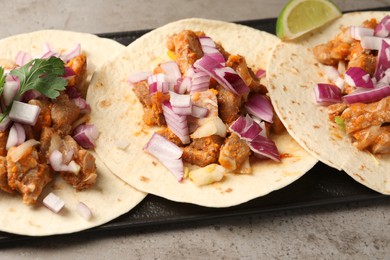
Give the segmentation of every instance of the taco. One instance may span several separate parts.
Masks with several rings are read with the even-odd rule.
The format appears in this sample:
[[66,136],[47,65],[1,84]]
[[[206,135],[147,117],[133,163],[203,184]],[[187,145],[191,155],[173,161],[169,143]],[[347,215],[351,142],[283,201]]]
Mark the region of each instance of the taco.
[[[96,152],[116,175],[137,189],[175,201],[211,207],[226,207],[239,204],[281,188],[296,180],[311,168],[317,161],[294,142],[284,129],[268,138],[259,135],[260,129],[269,129],[271,124],[242,112],[244,101],[249,99],[249,91],[242,90],[250,86],[264,103],[270,104],[264,86],[255,74],[263,72],[260,68],[265,68],[272,48],[279,40],[273,35],[244,26],[220,21],[193,18],[174,22],[149,32],[132,43],[118,56],[101,66],[95,73],[89,89],[87,101],[92,107],[91,122],[99,128],[100,134],[97,140]],[[214,64],[233,78],[235,87],[229,90],[216,83],[216,77],[199,72],[195,65],[204,66]],[[272,114],[272,105],[266,109],[271,115],[270,121],[279,121]],[[201,58],[210,59],[201,65]],[[189,91],[186,81],[193,87]],[[265,149],[262,142],[270,146]],[[243,77],[248,81],[243,85]],[[158,78],[165,78],[162,83]]]
[[24,235],[39,236],[68,233],[83,230],[103,224],[127,212],[138,204],[147,195],[131,187],[112,174],[93,150],[96,131],[93,125],[88,125],[90,107],[85,101],[88,86],[94,70],[110,56],[125,48],[120,44],[111,40],[84,33],[54,30],[44,30],[14,36],[0,40],[1,86],[1,102],[2,114],[1,118],[0,165],[0,206],[2,210],[0,217],[0,231]]
[[312,33],[299,41],[288,43],[280,43],[275,48],[268,66],[268,81],[270,93],[277,113],[291,135],[311,154],[326,164],[339,170],[343,170],[355,180],[364,185],[383,194],[390,194],[390,137],[389,124],[390,120],[389,82],[386,70],[389,68],[388,43],[388,25],[385,26],[389,12],[357,12],[346,14],[326,27]]

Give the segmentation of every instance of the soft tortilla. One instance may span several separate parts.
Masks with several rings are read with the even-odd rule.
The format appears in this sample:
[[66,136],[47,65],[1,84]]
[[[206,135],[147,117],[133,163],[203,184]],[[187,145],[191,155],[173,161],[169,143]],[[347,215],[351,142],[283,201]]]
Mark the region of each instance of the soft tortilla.
[[315,102],[313,89],[316,83],[327,82],[322,65],[315,58],[312,51],[314,46],[327,42],[340,32],[339,28],[351,25],[359,25],[365,20],[375,17],[379,20],[390,13],[382,12],[360,12],[346,14],[326,27],[311,34],[300,41],[289,43],[281,43],[275,47],[267,69],[269,89],[276,111],[292,136],[311,154],[326,164],[339,170],[343,170],[358,182],[372,189],[384,194],[390,194],[390,155],[382,156],[374,156],[367,152],[360,151],[352,145],[350,138],[342,133],[339,129],[332,127],[329,121],[326,107],[318,106]]
[[[211,207],[226,207],[239,204],[281,188],[296,180],[311,168],[317,161],[300,147],[287,133],[279,137],[275,140],[281,153],[291,154],[291,158],[284,158],[281,163],[275,163],[270,160],[253,163],[253,174],[243,175],[226,174],[223,181],[215,184],[199,187],[187,179],[180,183],[175,177],[154,158],[142,150],[156,128],[147,128],[142,121],[143,108],[133,92],[127,80],[131,74],[141,71],[150,71],[158,64],[168,60],[166,44],[168,36],[186,29],[203,31],[216,41],[220,41],[222,45],[228,52],[245,56],[248,64],[255,69],[265,68],[272,48],[279,40],[273,35],[240,25],[224,22],[200,19],[187,19],[171,23],[155,30],[143,36],[131,44],[117,57],[106,63],[96,71],[92,80],[88,95],[88,101],[92,108],[91,121],[96,124],[101,132],[97,142],[97,152],[111,170],[119,177],[138,189],[150,193],[175,201],[191,203]],[[120,147],[127,142],[128,146],[124,149]]]
[[[133,208],[147,195],[131,187],[112,174],[100,159],[96,158],[98,173],[97,183],[90,189],[78,192],[60,178],[56,178],[54,182],[49,184],[35,206],[31,207],[23,204],[19,194],[11,195],[0,190],[0,205],[2,214],[0,214],[0,230],[11,233],[24,235],[39,236],[68,233],[80,231],[103,224],[127,212]],[[45,30],[14,36],[0,40],[0,57],[14,60],[18,51],[24,51],[39,56],[43,53],[42,46],[48,42],[56,49],[68,49],[80,43],[83,51],[86,53],[88,61],[88,77],[91,78],[94,69],[112,55],[126,48],[115,41],[98,37],[90,34],[53,30]],[[65,207],[58,215],[52,212],[41,204],[41,200],[51,191],[65,201]],[[79,201],[84,203],[92,210],[93,218],[88,221],[82,218],[76,211],[76,206]]]

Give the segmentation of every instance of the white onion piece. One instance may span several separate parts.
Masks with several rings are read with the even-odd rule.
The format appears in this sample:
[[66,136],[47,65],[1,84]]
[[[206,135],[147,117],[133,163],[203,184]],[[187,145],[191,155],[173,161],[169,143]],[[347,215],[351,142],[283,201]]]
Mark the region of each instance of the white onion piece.
[[23,66],[32,60],[32,58],[30,54],[22,51],[19,51],[16,56],[16,58],[15,63],[19,66]]
[[79,125],[74,131],[73,136],[74,140],[81,146],[86,149],[91,149],[95,147],[96,141],[99,135],[99,132],[96,126],[91,124],[82,124],[84,125]]
[[65,202],[60,198],[54,194],[53,193],[49,193],[43,200],[43,204],[48,208],[55,213],[59,213],[64,206],[65,206]]
[[162,63],[161,62],[160,67],[163,69],[166,76],[166,80],[171,83],[176,84],[178,79],[182,78],[181,77],[181,73],[177,63],[174,61],[170,61]]
[[350,33],[351,37],[357,40],[361,40],[363,36],[374,36],[374,29],[362,27],[356,26],[350,26]]
[[192,110],[191,115],[194,117],[198,118],[202,118],[207,117],[209,110],[206,108],[194,105],[192,105]]
[[78,202],[76,206],[76,210],[79,215],[82,216],[85,220],[89,221],[93,216],[91,209],[84,203],[82,202]]
[[183,180],[184,174],[184,167],[183,162],[181,158],[183,151],[179,147],[162,136],[156,133],[154,133],[149,141],[144,148],[145,150],[153,156],[173,174],[179,182]]
[[245,107],[249,114],[250,114],[257,117],[270,123],[273,123],[273,109],[272,104],[269,98],[265,95],[257,94],[255,94],[248,98],[248,99],[246,103],[245,102]]
[[201,126],[196,129],[191,135],[192,138],[198,138],[207,137],[213,135],[218,135],[222,137],[226,137],[227,128],[224,122],[217,116],[213,117],[205,118],[204,121]]
[[9,115],[9,118],[14,121],[34,126],[38,118],[40,111],[41,110],[39,106],[34,105],[17,101],[14,101],[11,108]]
[[62,153],[57,150],[55,150],[50,154],[49,158],[49,162],[53,170],[59,172],[70,172],[76,174],[78,174],[81,168],[74,160],[71,161],[67,164],[66,165],[63,161],[63,157]]
[[4,85],[3,91],[2,95],[5,106],[9,106],[12,102],[17,94],[19,90],[19,85],[20,85],[18,81],[6,81]]
[[149,72],[141,71],[143,72],[139,72],[132,74],[133,75],[129,76],[128,81],[133,84],[144,80],[147,80],[148,77],[152,75],[152,74],[153,73]]
[[210,184],[222,180],[223,177],[225,172],[225,168],[220,165],[216,164],[211,164],[206,166],[189,172],[189,178],[194,184],[198,186],[202,186]]
[[320,83],[316,85],[314,89],[315,97],[317,104],[323,105],[327,105],[341,102],[342,100],[342,94],[340,88],[336,86],[331,84]]
[[12,125],[9,132],[6,145],[6,149],[9,150],[11,147],[19,145],[20,143],[18,145],[18,134],[16,129],[14,125]]
[[172,107],[190,107],[191,105],[191,97],[188,93],[187,95],[183,94],[178,94],[172,91],[169,91],[170,97],[170,103]]
[[13,149],[11,154],[9,151],[9,155],[12,161],[16,162],[19,161],[28,150],[29,149],[39,143],[37,140],[33,139],[29,139],[18,146],[14,149]]

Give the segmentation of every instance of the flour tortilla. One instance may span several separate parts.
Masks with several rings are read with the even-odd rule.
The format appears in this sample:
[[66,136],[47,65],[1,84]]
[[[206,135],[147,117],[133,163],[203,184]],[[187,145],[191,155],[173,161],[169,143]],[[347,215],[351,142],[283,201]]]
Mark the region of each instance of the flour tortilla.
[[[10,233],[33,236],[41,236],[76,232],[97,226],[105,223],[127,212],[133,208],[147,195],[133,188],[112,174],[100,158],[96,157],[98,176],[96,184],[90,189],[78,192],[59,177],[47,187],[35,206],[24,205],[20,196],[16,193],[12,195],[0,190],[0,230]],[[88,78],[90,79],[95,68],[112,55],[124,49],[124,46],[112,40],[100,38],[89,34],[65,31],[51,30],[44,30],[10,37],[0,40],[0,58],[15,60],[16,54],[21,50],[36,56],[42,55],[43,51],[42,46],[48,42],[56,49],[72,49],[76,44],[81,43],[82,51],[86,53],[88,65]],[[41,204],[41,200],[50,192],[54,193],[65,201],[65,207],[59,214],[55,214]],[[79,201],[85,203],[91,210],[93,214],[92,219],[88,221],[82,218],[76,211],[76,206]]]
[[390,155],[376,156],[364,151],[360,151],[352,145],[351,139],[329,123],[326,107],[318,106],[315,102],[313,89],[315,84],[328,81],[324,73],[324,66],[317,61],[313,54],[313,47],[319,44],[327,42],[340,32],[341,27],[353,25],[359,26],[363,21],[371,18],[382,19],[389,12],[358,12],[346,14],[326,27],[311,34],[299,41],[290,43],[280,43],[275,48],[267,69],[267,76],[270,94],[277,112],[279,116],[291,135],[311,154],[326,164],[339,170],[343,170],[358,182],[374,190],[384,194],[390,194]]
[[[199,187],[186,178],[183,182],[178,182],[174,176],[152,156],[142,150],[156,128],[147,128],[142,121],[143,108],[133,92],[127,80],[130,75],[140,71],[150,71],[157,65],[168,60],[166,44],[168,36],[186,29],[203,32],[219,43],[230,53],[243,55],[246,59],[249,66],[255,69],[266,67],[269,56],[273,47],[279,40],[273,35],[240,25],[225,22],[193,18],[170,23],[143,36],[131,44],[118,56],[106,63],[96,71],[92,80],[88,95],[88,101],[92,108],[91,120],[100,130],[96,151],[112,171],[123,180],[140,190],[160,196],[174,201],[190,203],[210,207],[226,207],[239,204],[281,188],[295,181],[311,168],[318,161],[300,147],[287,133],[276,138],[275,141],[281,153],[289,153],[292,157],[283,159],[281,163],[277,163],[270,160],[253,163],[253,174],[244,175],[226,174],[223,181],[210,185]],[[123,144],[128,144],[127,148],[122,148]]]

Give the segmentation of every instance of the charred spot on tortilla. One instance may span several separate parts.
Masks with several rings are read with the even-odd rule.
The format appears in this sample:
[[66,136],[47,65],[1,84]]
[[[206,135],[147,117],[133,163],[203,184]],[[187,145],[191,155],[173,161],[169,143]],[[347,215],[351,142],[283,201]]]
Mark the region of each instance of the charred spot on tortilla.
[[144,176],[140,176],[140,181],[145,182],[149,182],[150,180],[150,178]]
[[104,109],[105,108],[106,108],[112,105],[112,104],[111,100],[104,99],[106,100],[101,100],[99,103],[99,107]]

